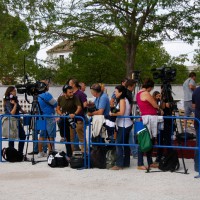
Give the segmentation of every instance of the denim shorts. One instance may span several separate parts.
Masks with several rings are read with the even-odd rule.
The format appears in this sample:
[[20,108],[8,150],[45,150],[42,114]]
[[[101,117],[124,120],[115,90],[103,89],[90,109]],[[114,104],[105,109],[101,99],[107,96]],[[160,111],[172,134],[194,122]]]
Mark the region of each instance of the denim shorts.
[[56,137],[56,125],[55,118],[45,118],[46,122],[46,130],[42,130],[40,133],[40,137],[45,138],[49,138],[47,137],[54,138]]
[[190,116],[194,111],[194,109],[192,107],[192,101],[184,101],[184,108],[185,116]]

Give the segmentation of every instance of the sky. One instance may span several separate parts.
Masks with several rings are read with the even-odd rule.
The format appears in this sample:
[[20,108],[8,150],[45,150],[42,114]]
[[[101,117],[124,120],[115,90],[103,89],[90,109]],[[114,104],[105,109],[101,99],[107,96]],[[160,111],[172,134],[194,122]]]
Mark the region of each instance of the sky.
[[[187,66],[191,66],[195,64],[192,64],[193,54],[194,56],[194,50],[198,48],[198,42],[200,42],[200,41],[196,40],[193,45],[188,45],[190,44],[185,43],[182,41],[169,41],[163,42],[163,45],[166,50],[170,55],[174,57],[178,56],[182,54],[187,54],[189,59],[189,61],[185,62],[186,67]],[[46,51],[53,47],[54,46],[58,44],[58,43],[53,44],[55,45],[44,47],[46,46],[42,46],[40,51],[38,52],[37,57],[40,61],[40,59],[42,60],[46,59],[47,56]]]

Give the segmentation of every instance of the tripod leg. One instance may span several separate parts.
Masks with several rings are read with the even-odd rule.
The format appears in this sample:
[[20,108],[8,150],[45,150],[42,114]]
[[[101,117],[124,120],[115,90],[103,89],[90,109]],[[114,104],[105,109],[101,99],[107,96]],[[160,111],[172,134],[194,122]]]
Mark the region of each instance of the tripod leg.
[[28,140],[29,142],[31,128],[31,123],[28,128],[28,132],[27,139],[28,141],[27,140],[26,151],[24,157],[24,161],[29,161],[27,157],[28,147],[29,144]]
[[188,174],[188,169],[186,169],[186,167],[184,159],[183,150],[181,148],[181,153],[182,161],[184,169],[184,174]]

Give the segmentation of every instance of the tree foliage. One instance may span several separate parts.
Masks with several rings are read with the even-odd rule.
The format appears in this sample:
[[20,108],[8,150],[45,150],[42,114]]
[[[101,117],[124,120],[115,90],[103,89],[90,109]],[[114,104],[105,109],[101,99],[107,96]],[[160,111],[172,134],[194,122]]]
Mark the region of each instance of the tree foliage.
[[37,0],[4,0],[9,7],[14,12],[20,13],[29,23],[29,25],[36,34],[36,38],[38,38],[45,43],[55,41],[59,39],[64,39],[91,38],[91,37],[98,36],[112,40],[117,34],[124,38],[126,55],[124,59],[126,72],[126,75],[129,76],[135,68],[137,50],[140,43],[144,41],[168,39],[180,39],[192,43],[195,37],[199,37],[199,14],[200,4],[199,0],[131,0],[73,0],[69,1],[57,0],[45,0],[41,1]]
[[[102,40],[102,38],[97,37],[90,40],[82,40],[74,44],[73,54],[63,62],[61,64],[60,59],[56,60],[58,67],[54,82],[64,84],[66,80],[73,77],[85,82],[89,84],[96,82],[102,82],[112,84],[120,83],[120,82],[126,75],[124,67],[124,59],[126,55],[125,49],[121,47],[124,42],[122,37],[116,37],[114,41],[108,41]],[[177,68],[177,74],[178,78],[177,81],[184,81],[183,70],[187,76],[186,68],[183,64],[185,60],[182,58],[171,58],[169,54],[164,49],[161,42],[144,42],[139,45],[137,54],[136,65],[135,71],[140,71],[140,78],[141,82],[144,78],[152,77],[152,68],[160,68],[163,66],[173,67]],[[179,70],[182,75],[183,78],[179,77]],[[156,80],[157,84],[161,82],[160,80]]]
[[24,65],[27,65],[27,68],[31,75],[36,70],[36,66],[34,63],[34,59],[36,58],[36,54],[40,46],[36,43],[32,45],[29,44],[31,37],[30,39],[29,31],[25,23],[17,16],[11,16],[3,5],[1,5],[0,10],[0,22],[1,20],[0,29],[0,78],[3,84],[15,84],[18,78],[22,77],[24,73]]

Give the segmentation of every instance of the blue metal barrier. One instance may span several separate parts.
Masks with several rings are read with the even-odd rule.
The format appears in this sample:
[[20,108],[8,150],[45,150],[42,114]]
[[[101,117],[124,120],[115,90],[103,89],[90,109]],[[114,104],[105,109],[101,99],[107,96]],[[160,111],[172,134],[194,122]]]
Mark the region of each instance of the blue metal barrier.
[[[68,119],[69,117],[70,116],[66,116],[40,115],[0,115],[0,149],[2,149],[2,143],[5,142],[11,142],[9,141],[18,142],[24,142],[28,144],[29,143],[50,143],[54,145],[57,144],[65,144],[82,145],[80,146],[84,145],[84,168],[87,168],[87,164],[86,159],[87,154],[86,152],[87,148],[86,143],[87,145],[86,138],[86,126],[85,119],[81,117],[77,116],[75,116],[75,119],[78,119],[83,121],[83,128],[84,138],[84,142],[79,142],[69,141],[71,142],[63,141],[64,142],[57,141],[53,141],[45,140],[41,141],[37,140],[30,140],[29,137],[31,134],[30,130],[35,131],[46,130],[46,122],[45,118],[59,118]],[[10,118],[11,116],[14,117],[16,117],[20,119],[23,119],[24,125],[23,127],[26,131],[26,138],[29,138],[24,140],[17,139],[3,138],[2,135],[2,119],[3,117],[7,117]],[[2,162],[2,153],[0,150],[0,162]],[[29,119],[33,119],[34,126],[33,127],[30,123],[31,120]],[[25,126],[29,127],[32,126],[32,128],[25,128]],[[64,133],[65,135],[68,133]]]
[[[161,145],[155,145],[152,147],[161,148],[168,148],[180,149],[191,150],[195,150],[199,152],[200,152],[200,145],[195,147],[186,147],[186,141],[184,146],[175,146],[172,144],[171,146]],[[97,146],[135,146],[137,147],[139,145],[135,144],[122,144],[110,143],[92,142],[90,139],[88,144],[89,148],[91,145]],[[163,119],[169,119],[173,120],[178,119],[195,120],[200,126],[200,120],[196,118],[192,117],[188,117],[170,116],[163,116]],[[128,118],[137,119],[142,117],[140,116],[118,116],[118,118]],[[198,167],[199,175],[194,178],[199,178],[200,176],[200,153],[198,154],[199,158],[199,163]],[[90,126],[89,133],[89,138],[91,138],[91,128]],[[90,161],[88,158],[88,168],[90,168]],[[200,127],[199,125],[198,131],[198,135],[200,135]],[[198,137],[199,145],[200,143],[200,137]],[[137,130],[139,127],[139,129],[141,128],[140,124],[138,128],[137,126]],[[90,155],[90,151],[88,151],[89,156]],[[173,127],[172,125],[172,132],[173,131]],[[91,122],[90,125],[91,126],[92,126]],[[172,137],[172,134],[173,132],[171,134]]]
[[[84,141],[83,143],[79,143],[72,141],[69,142],[65,141],[62,142],[58,141],[49,141],[47,140],[43,141],[24,139],[26,140],[20,140],[18,139],[14,140],[2,138],[2,118],[5,117],[12,117],[9,115],[1,115],[0,118],[0,149],[2,149],[2,142],[16,141],[17,142],[27,142],[27,144],[30,142],[34,143],[35,142],[47,143],[58,144],[67,144],[80,145],[84,145],[84,168],[90,168],[91,159],[90,161],[91,150],[90,147],[93,146],[133,146],[137,147],[139,145],[135,144],[126,144],[106,143],[93,142],[91,141],[92,131],[92,122],[90,118],[89,123],[87,126],[85,119],[81,117],[76,116],[75,118],[80,119],[83,121],[84,129]],[[199,146],[194,147],[190,147],[186,146],[186,142],[184,146],[174,146],[173,144],[170,146],[158,145],[160,144],[154,145],[154,147],[159,148],[173,148],[177,149],[194,150],[198,151],[198,158],[199,163],[198,167],[199,175],[194,178],[199,178],[200,176],[200,137],[197,137]],[[43,118],[47,117],[54,118],[70,118],[67,116],[62,116],[42,115],[19,115],[15,117],[25,118],[24,117],[28,118],[28,122],[32,117],[40,119],[41,117]],[[177,119],[195,120],[198,125],[198,136],[200,136],[200,120],[196,118],[190,117],[169,116],[164,116],[163,119],[168,118],[172,120]],[[117,118],[132,118],[133,120],[141,118],[141,116],[120,116]],[[88,145],[87,143],[86,134],[86,130],[88,126],[89,134],[88,138],[89,136]],[[43,129],[45,125],[43,125],[39,123],[38,126],[39,131],[40,130],[44,130]],[[0,162],[2,162],[2,154],[0,150]],[[26,136],[30,135],[30,133],[28,129],[28,133]],[[29,122],[27,126],[30,126]]]

